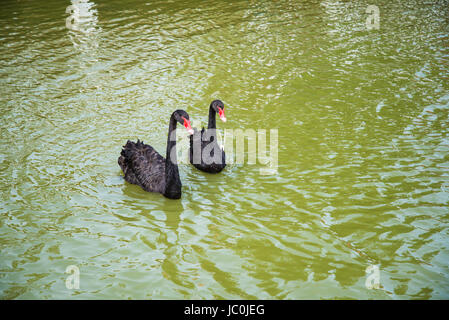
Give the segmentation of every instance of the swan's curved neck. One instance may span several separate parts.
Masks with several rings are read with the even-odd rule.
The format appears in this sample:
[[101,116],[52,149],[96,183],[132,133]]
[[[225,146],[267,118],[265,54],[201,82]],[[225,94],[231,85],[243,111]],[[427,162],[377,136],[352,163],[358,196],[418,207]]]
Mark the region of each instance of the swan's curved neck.
[[215,129],[216,127],[216,112],[211,103],[209,110],[208,127],[208,129]]
[[169,162],[174,165],[177,165],[176,144],[176,127],[177,123],[176,119],[172,116],[170,119],[168,135],[167,142],[166,157],[166,161]]
[[165,190],[164,195],[170,198],[176,198],[181,195],[181,183],[178,170],[176,148],[176,126],[177,122],[173,115],[170,119],[169,129],[167,141],[166,157],[165,170]]

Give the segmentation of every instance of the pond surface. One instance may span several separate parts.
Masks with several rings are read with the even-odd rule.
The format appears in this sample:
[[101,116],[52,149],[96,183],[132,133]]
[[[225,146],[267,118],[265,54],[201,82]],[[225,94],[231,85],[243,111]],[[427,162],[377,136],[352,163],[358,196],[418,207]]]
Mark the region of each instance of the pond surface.
[[[0,298],[7,299],[432,299],[449,298],[449,3],[445,1],[167,1],[50,1],[8,1],[3,1],[0,16]],[[208,106],[214,98],[225,102],[227,123],[218,122],[219,129],[278,129],[278,174],[260,175],[261,164],[231,164],[219,175],[206,174],[184,163],[179,166],[183,189],[182,200],[172,201],[125,182],[116,160],[127,139],[148,142],[165,156],[169,116],[176,109],[185,109],[198,126],[207,122]],[[80,289],[66,288],[67,267],[74,264],[80,271]],[[366,8],[373,3],[380,9],[379,29],[368,29]],[[377,274],[380,288],[367,289]]]

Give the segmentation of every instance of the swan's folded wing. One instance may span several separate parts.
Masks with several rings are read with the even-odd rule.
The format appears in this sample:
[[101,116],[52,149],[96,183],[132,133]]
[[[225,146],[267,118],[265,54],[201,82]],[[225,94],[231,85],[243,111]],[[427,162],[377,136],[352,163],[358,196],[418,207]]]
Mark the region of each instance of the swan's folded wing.
[[151,146],[143,144],[142,142],[138,141],[128,153],[128,159],[135,176],[139,182],[139,184],[145,191],[158,192],[163,193],[165,190],[165,159],[155,150]]
[[136,178],[131,166],[128,160],[124,155],[124,151],[122,151],[121,155],[118,160],[118,163],[122,170],[124,174],[126,182],[127,181],[133,184],[139,184],[139,182],[137,178]]

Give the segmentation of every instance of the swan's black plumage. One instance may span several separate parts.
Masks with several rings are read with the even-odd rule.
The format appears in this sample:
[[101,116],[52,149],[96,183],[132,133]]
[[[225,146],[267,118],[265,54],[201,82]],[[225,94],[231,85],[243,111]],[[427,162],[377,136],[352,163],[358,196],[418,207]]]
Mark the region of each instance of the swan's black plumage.
[[[209,107],[208,130],[213,129],[210,131],[206,131],[203,126],[201,131],[194,129],[194,134],[190,136],[190,146],[189,155],[190,163],[198,169],[210,173],[219,173],[226,167],[225,158],[225,153],[223,149],[218,146],[216,134],[216,113],[222,113],[224,121],[226,120],[224,116],[224,106],[222,101],[218,100],[213,100]],[[211,163],[204,162],[203,152],[210,152],[209,155],[213,159]],[[196,154],[198,148],[201,150],[200,154]],[[215,152],[220,152],[216,156]],[[207,145],[209,147],[206,149],[205,149]]]
[[176,122],[183,123],[184,118],[189,120],[189,116],[184,110],[176,110],[170,118],[169,131],[167,142],[166,159],[162,156],[152,147],[138,140],[136,143],[128,140],[121,152],[118,162],[125,176],[125,180],[130,183],[138,185],[146,191],[162,193],[165,197],[178,200],[181,196],[181,190],[182,184],[179,175],[176,156],[176,135],[174,131],[176,128]]

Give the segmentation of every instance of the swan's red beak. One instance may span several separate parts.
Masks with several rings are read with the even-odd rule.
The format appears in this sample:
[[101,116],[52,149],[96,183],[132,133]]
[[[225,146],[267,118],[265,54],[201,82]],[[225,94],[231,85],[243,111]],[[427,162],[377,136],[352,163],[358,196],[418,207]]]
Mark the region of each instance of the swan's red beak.
[[184,127],[187,129],[188,133],[192,135],[193,133],[194,135],[194,131],[191,126],[190,121],[191,120],[188,120],[184,117],[182,117],[184,121]]
[[219,107],[218,106],[219,111],[219,115],[220,119],[224,122],[226,122],[226,117],[224,113],[224,109],[222,109]]

